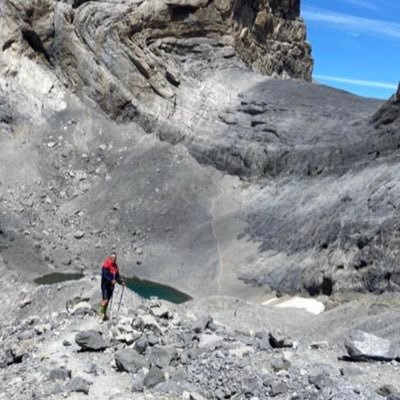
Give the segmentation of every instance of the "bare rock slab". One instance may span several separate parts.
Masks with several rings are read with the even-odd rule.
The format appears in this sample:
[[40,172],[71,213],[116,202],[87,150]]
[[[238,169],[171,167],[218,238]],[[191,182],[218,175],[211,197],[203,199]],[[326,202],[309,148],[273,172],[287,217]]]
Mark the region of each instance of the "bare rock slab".
[[389,361],[399,359],[400,355],[400,346],[390,341],[362,331],[360,330],[356,330],[351,333],[345,341],[345,347],[351,360],[366,360]]

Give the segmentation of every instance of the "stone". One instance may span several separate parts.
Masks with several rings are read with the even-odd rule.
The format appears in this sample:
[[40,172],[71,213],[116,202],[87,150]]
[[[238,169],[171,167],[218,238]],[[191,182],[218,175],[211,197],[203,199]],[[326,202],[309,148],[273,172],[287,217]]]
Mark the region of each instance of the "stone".
[[323,372],[319,374],[314,376],[309,377],[309,382],[314,385],[317,389],[322,390],[327,387],[333,386],[334,384],[333,380],[331,378],[326,372]]
[[71,378],[72,374],[72,371],[68,369],[64,368],[56,368],[52,370],[51,370],[49,375],[49,379],[52,380],[65,380]]
[[76,392],[80,393],[89,394],[90,386],[91,384],[92,386],[92,382],[88,381],[81,377],[74,377],[66,386],[66,391],[69,393]]
[[92,362],[88,364],[87,364],[84,369],[84,373],[85,372],[89,374],[92,374],[97,376],[98,374],[98,368],[96,364]]
[[289,390],[287,383],[280,381],[278,382],[274,382],[272,383],[270,393],[271,397],[274,397],[283,394],[287,393]]
[[50,324],[39,324],[34,327],[34,331],[37,335],[41,335],[46,332],[50,331],[52,328]]
[[200,333],[204,331],[208,326],[209,324],[213,322],[213,320],[211,316],[207,316],[198,319],[193,322],[193,324],[192,328],[195,333]]
[[158,384],[165,381],[166,379],[164,372],[159,368],[155,366],[153,366],[146,375],[144,379],[144,385],[145,387],[150,389],[154,387]]
[[156,366],[160,368],[164,368],[170,365],[172,361],[177,359],[177,353],[176,349],[172,346],[168,346],[164,347],[160,346],[154,346],[151,350],[149,357],[150,364]]
[[8,360],[8,364],[18,363],[22,362],[24,358],[28,357],[31,352],[33,351],[34,347],[34,345],[33,340],[23,340],[18,343],[13,345],[9,350],[9,354],[12,356]]
[[78,232],[77,230],[74,234],[74,238],[80,240],[78,239],[82,239],[85,235],[85,232],[80,230]]
[[135,349],[139,354],[143,354],[145,351],[148,345],[148,341],[145,335],[142,335],[139,339],[135,341],[135,346],[134,344]]
[[269,335],[269,342],[272,348],[280,348],[293,347],[293,343],[291,341],[275,332],[270,332]]
[[131,386],[131,390],[134,392],[143,392],[144,388],[144,381],[145,375],[142,369],[141,371],[140,371],[132,377]]
[[92,330],[83,331],[78,333],[75,337],[75,342],[85,351],[100,351],[104,350],[108,347],[101,334],[97,331]]
[[329,342],[327,341],[318,341],[320,342],[315,342],[310,345],[310,348],[313,349],[327,349],[329,346]]
[[201,349],[206,349],[210,350],[214,349],[222,344],[224,338],[215,334],[206,334],[204,333],[199,335],[199,340],[198,347]]
[[158,318],[168,318],[169,314],[169,312],[168,308],[164,305],[159,305],[161,306],[151,308],[151,311],[154,316]]
[[28,340],[34,338],[35,334],[36,333],[32,330],[28,330],[18,333],[18,339],[21,340]]
[[379,387],[376,391],[376,393],[383,397],[389,398],[388,397],[390,396],[391,398],[396,397],[400,397],[400,394],[398,390],[392,385],[387,385],[389,384]]
[[282,370],[286,371],[290,368],[291,364],[291,362],[287,360],[283,360],[282,358],[277,358],[271,361],[271,365],[272,369],[276,372],[278,372]]
[[157,334],[161,334],[161,329],[159,325],[153,316],[151,315],[145,314],[147,315],[140,315],[139,318],[140,323],[142,327],[142,329],[145,329],[150,330]]
[[71,314],[81,313],[85,313],[89,314],[92,313],[93,309],[90,303],[88,302],[81,302],[77,304],[70,310]]
[[254,353],[256,351],[250,346],[245,346],[241,347],[229,350],[229,354],[239,358],[242,358],[249,355]]
[[400,346],[390,341],[362,331],[358,330],[352,332],[345,340],[345,346],[350,359],[355,360],[371,360],[390,361],[396,359],[400,359]]
[[116,352],[114,355],[115,362],[117,367],[117,370],[121,371],[130,372],[136,372],[141,369],[149,367],[149,363],[147,359],[136,351],[130,348],[126,348]]
[[182,395],[182,400],[206,400],[206,398],[201,395],[200,394],[196,392],[192,392],[184,391]]
[[152,333],[151,332],[148,336],[147,334],[147,341],[148,345],[153,346],[160,343],[160,337]]

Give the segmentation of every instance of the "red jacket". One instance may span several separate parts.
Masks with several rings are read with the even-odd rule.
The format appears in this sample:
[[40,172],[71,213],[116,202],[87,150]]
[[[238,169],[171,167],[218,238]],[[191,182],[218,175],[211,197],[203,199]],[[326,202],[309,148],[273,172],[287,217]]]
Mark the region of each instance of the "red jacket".
[[112,280],[116,280],[119,283],[121,283],[121,279],[119,273],[119,269],[117,263],[110,258],[112,257],[107,257],[103,263],[102,266],[102,281],[107,283],[111,283]]

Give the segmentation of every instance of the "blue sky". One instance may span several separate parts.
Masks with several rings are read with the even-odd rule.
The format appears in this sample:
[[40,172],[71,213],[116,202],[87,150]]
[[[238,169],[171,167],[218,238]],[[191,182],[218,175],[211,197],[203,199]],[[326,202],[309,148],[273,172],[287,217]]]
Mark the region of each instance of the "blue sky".
[[396,90],[400,77],[400,0],[302,0],[302,16],[307,23],[308,38],[312,46],[315,64],[313,78],[319,82],[343,89],[363,96],[388,99]]

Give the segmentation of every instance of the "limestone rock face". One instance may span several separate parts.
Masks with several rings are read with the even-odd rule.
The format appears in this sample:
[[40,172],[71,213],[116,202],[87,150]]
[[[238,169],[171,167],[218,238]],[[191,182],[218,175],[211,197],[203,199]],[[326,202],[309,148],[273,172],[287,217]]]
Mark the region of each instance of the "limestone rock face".
[[[132,118],[136,112],[135,100],[142,102],[143,97],[150,98],[156,94],[167,100],[179,95],[184,66],[176,57],[183,53],[194,53],[202,57],[207,50],[224,53],[227,58],[237,55],[244,63],[254,69],[275,77],[311,79],[312,61],[304,23],[299,17],[299,1],[281,2],[266,0],[255,2],[231,0],[226,1],[180,0],[113,1],[111,7],[109,1],[88,2],[84,1],[61,2],[48,0],[38,0],[33,3],[20,0],[7,0],[3,7],[2,48],[9,51],[39,56],[56,70],[58,77],[95,102],[105,111],[115,118]],[[195,89],[185,78],[184,86]]]

